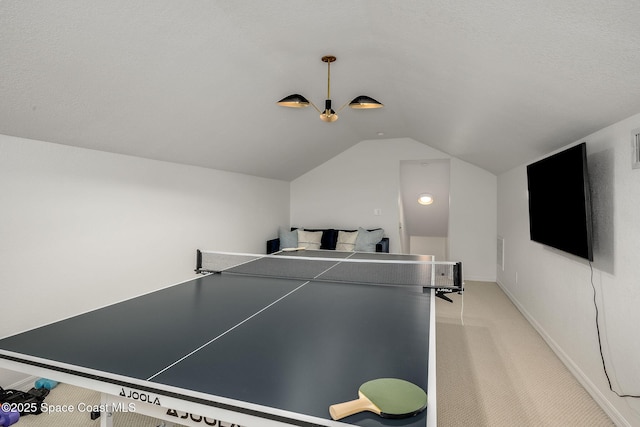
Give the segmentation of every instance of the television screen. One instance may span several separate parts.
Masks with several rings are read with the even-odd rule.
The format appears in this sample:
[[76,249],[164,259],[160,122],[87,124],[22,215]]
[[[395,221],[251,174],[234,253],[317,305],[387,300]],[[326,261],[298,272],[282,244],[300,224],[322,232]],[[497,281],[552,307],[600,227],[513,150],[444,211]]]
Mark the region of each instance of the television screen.
[[593,261],[591,213],[590,192],[586,156],[586,144],[582,143],[527,166],[527,178],[528,182],[530,234],[531,240],[589,260]]

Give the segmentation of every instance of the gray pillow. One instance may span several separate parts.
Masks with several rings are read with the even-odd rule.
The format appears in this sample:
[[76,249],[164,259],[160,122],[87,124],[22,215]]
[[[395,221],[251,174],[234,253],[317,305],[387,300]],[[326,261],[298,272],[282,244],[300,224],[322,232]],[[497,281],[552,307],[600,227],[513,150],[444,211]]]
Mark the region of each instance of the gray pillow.
[[285,229],[281,228],[279,231],[280,249],[289,248],[298,248],[298,230],[289,231]]
[[375,252],[377,243],[380,242],[384,235],[384,229],[379,229],[371,231],[368,231],[362,228],[358,228],[358,233],[355,244],[355,251],[366,252]]

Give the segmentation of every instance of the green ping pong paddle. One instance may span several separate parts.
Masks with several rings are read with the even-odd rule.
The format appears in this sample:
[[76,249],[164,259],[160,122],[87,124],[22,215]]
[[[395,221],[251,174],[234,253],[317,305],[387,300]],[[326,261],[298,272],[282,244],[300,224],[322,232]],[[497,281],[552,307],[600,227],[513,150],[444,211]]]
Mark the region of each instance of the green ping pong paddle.
[[369,411],[377,414],[384,418],[402,418],[414,416],[424,410],[427,406],[427,396],[424,390],[412,383],[404,380],[393,378],[382,378],[369,381],[361,385],[358,392],[359,399],[332,405],[328,409],[334,421],[364,411]]

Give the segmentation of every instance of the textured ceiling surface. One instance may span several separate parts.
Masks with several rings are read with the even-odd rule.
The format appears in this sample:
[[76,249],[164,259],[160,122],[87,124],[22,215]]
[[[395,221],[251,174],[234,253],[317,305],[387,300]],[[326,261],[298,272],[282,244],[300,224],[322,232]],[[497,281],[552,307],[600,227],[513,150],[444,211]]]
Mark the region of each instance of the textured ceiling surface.
[[[640,6],[636,0],[543,0],[532,2],[517,0],[458,1],[454,0],[371,0],[304,2],[297,0],[246,1],[222,0],[55,1],[0,0],[0,133],[9,135],[286,180],[291,180],[363,140],[408,137],[497,174],[579,139],[603,127],[640,112]],[[326,97],[326,65],[319,60],[325,54],[338,56],[331,68],[331,96],[336,107],[363,93],[385,104],[380,110],[343,110],[337,123],[322,123],[314,109],[284,109],[274,103],[288,94],[301,93],[320,107]]]

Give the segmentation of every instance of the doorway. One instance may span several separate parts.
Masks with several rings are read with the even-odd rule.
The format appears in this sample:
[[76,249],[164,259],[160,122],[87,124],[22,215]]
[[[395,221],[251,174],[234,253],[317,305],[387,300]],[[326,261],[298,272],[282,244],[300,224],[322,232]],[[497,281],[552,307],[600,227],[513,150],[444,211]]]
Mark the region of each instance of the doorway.
[[[400,162],[400,181],[399,200],[401,245],[403,253],[433,255],[435,259],[440,261],[448,259],[448,237],[450,181],[450,159],[429,159],[427,160],[405,160]],[[420,204],[419,199],[421,195],[431,197],[431,201],[425,200]]]

